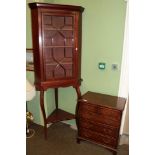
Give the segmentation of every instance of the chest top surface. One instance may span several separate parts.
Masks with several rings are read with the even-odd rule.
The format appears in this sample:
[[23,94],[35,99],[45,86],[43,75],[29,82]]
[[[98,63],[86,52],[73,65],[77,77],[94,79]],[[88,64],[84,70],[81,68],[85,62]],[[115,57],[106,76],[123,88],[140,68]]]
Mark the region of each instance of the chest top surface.
[[94,92],[92,92],[88,91],[87,93],[82,96],[82,100],[83,98],[85,102],[89,104],[89,103],[99,105],[99,106],[103,106],[107,107],[112,108],[123,111],[125,106],[126,100],[125,98],[114,96],[103,94],[98,93]]

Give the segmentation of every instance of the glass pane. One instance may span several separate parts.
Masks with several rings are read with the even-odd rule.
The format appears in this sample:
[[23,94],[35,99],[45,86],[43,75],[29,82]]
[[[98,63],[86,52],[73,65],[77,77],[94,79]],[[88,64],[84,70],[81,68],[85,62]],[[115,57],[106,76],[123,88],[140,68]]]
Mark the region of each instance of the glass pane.
[[44,66],[45,76],[46,80],[50,80],[58,78],[58,79],[65,78],[69,78],[73,77],[73,51],[74,43],[73,18],[72,16],[59,16],[47,14],[43,14],[43,32],[44,36],[43,41],[44,49],[43,47],[44,58],[45,56]]

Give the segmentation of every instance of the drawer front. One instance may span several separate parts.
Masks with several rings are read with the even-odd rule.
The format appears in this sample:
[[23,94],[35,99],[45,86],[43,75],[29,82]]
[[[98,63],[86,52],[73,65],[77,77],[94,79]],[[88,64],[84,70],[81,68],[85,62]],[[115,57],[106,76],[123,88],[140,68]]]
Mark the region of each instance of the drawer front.
[[118,121],[121,119],[121,112],[118,110],[109,108],[102,106],[92,104],[86,103],[80,103],[80,111],[82,111],[82,112],[87,110],[87,111],[101,115],[108,117],[113,120]]
[[108,119],[110,118],[105,116],[99,115],[95,113],[85,112],[87,113],[82,112],[78,114],[80,115],[79,116],[85,119],[86,119],[96,122],[100,123],[105,124],[119,128],[120,126],[120,121],[116,121],[111,119]]
[[86,104],[82,104],[84,103],[80,104],[78,112],[79,116],[87,119],[90,120],[101,123],[113,126],[118,127],[120,126],[121,118],[121,112],[117,110],[108,108],[95,105],[91,104],[92,105]]
[[85,129],[83,129],[83,128],[79,130],[79,136],[87,140],[88,140],[101,144],[109,147],[116,148],[117,146],[117,139],[111,137],[105,136],[102,135],[96,132],[95,132]]
[[98,123],[90,121],[89,121],[85,119],[80,118],[79,121],[79,129],[83,128],[93,131],[97,132],[105,136],[109,136],[114,138],[118,138],[119,134],[119,128],[115,128],[107,125],[105,124]]

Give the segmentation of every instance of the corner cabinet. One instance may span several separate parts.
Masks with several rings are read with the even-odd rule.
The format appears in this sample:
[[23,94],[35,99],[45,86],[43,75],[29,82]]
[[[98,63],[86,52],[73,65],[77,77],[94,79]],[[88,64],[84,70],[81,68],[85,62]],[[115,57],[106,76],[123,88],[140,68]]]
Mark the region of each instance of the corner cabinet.
[[[82,13],[84,10],[84,8],[80,6],[64,5],[53,4],[41,3],[28,3],[31,10],[32,28],[32,32],[34,55],[34,61],[35,83],[36,88],[40,93],[40,104],[44,120],[45,138],[47,138],[47,124],[69,119],[75,118],[75,115],[62,110],[58,108],[58,87],[64,87],[73,86],[77,93],[77,97],[81,98],[80,86],[81,84],[81,45],[82,23]],[[49,88],[55,88],[55,100],[56,108],[54,112],[47,118],[44,106],[44,92]]]

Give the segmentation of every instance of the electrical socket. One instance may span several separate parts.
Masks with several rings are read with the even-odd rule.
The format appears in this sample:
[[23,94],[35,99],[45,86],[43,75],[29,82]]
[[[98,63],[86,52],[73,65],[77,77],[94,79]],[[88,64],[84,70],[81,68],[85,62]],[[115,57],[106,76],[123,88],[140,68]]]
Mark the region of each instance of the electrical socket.
[[112,70],[115,70],[113,71],[118,70],[118,64],[112,64]]

